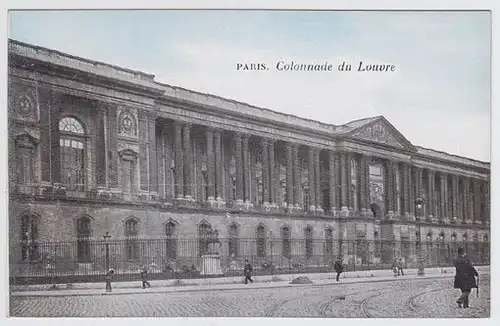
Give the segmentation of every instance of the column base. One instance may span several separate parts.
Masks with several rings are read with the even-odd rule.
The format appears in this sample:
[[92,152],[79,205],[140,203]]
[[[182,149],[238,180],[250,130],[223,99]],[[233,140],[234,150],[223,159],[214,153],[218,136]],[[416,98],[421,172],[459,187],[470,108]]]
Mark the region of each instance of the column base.
[[442,222],[445,224],[450,224],[450,219],[446,217],[444,218],[443,218]]
[[410,216],[409,212],[405,212],[403,216],[405,220],[410,220]]
[[217,196],[216,205],[217,203],[217,208],[225,208],[226,204],[226,203],[222,198],[218,197]]
[[191,195],[187,195],[184,197],[184,201],[185,200],[189,202],[193,202],[195,201],[193,197]]
[[249,200],[246,200],[243,205],[247,211],[248,210],[250,209],[254,206],[253,205]]
[[347,218],[349,216],[349,212],[348,207],[344,206],[341,207],[340,216],[342,218]]
[[314,210],[318,213],[323,214],[324,212],[324,210],[319,206]]
[[332,213],[333,217],[337,217],[341,214],[340,213],[336,208],[331,208],[330,211]]
[[473,224],[473,220],[471,219],[467,219],[466,218],[465,223],[469,225]]
[[482,225],[484,223],[480,220],[476,220],[475,219],[474,224],[478,225]]
[[388,211],[387,216],[386,214],[386,219],[391,220],[395,219],[395,215],[393,211]]
[[315,205],[310,205],[309,208],[309,212],[315,212],[316,210]]
[[439,224],[440,220],[438,217],[432,217],[431,219],[431,223],[435,224]]

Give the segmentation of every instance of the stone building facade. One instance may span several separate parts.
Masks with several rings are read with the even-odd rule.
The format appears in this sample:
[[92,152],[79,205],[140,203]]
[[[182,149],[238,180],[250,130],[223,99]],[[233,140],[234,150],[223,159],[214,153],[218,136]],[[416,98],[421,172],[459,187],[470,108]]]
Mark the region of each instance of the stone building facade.
[[[352,121],[342,125],[331,125],[277,112],[223,98],[155,82],[153,75],[76,57],[45,48],[9,40],[9,238],[12,265],[30,259],[30,251],[22,249],[25,242],[72,241],[85,238],[101,239],[106,230],[114,239],[179,237],[195,239],[208,229],[217,229],[221,238],[255,239],[308,238],[331,240],[376,240],[415,241],[417,236],[416,197],[425,199],[419,221],[423,237],[428,241],[471,241],[488,242],[490,219],[489,197],[490,164],[413,145],[382,116]],[[256,254],[259,248],[249,248],[250,252],[235,254],[241,256]],[[90,252],[84,250],[79,258],[83,261]]]

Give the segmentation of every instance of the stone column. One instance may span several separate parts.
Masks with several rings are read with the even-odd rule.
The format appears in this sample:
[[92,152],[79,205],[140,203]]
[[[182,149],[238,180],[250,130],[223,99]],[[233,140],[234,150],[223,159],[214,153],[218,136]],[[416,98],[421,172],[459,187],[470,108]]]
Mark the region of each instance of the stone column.
[[[55,91],[51,91],[50,112],[50,160],[51,164],[50,165],[51,181],[56,189],[61,186],[61,178],[60,146],[59,127],[60,109],[62,104],[59,99],[59,95]],[[67,185],[62,185],[63,187]]]
[[409,167],[409,208],[410,218],[414,220],[415,214],[415,202],[417,195],[418,179],[418,175],[417,168],[411,165]]
[[107,123],[107,158],[108,180],[108,186],[113,189],[118,189],[118,165],[119,157],[118,159],[117,138],[117,134],[118,130],[117,125],[117,111],[115,106],[108,106]]
[[51,158],[51,143],[50,138],[51,134],[50,129],[51,123],[50,123],[52,99],[52,91],[44,87],[38,87],[39,94],[39,98],[40,140],[39,146],[40,152],[40,162],[41,182],[48,186],[51,181],[50,156]]
[[183,164],[184,172],[184,187],[185,199],[189,201],[193,200],[192,192],[193,176],[193,171],[192,162],[193,164],[192,155],[191,132],[192,124],[188,123],[183,126],[184,157],[184,166]]
[[473,182],[473,187],[474,191],[473,191],[474,211],[473,220],[475,224],[476,222],[481,220],[482,216],[481,217],[480,206],[480,195],[481,197],[480,188],[480,184],[478,179],[474,179]]
[[166,184],[165,180],[166,178],[165,174],[166,170],[165,163],[165,145],[164,143],[165,139],[164,134],[166,131],[161,127],[156,134],[157,155],[158,177],[158,198],[164,201],[165,197],[166,199],[165,192]]
[[175,158],[174,156],[175,164],[175,195],[178,200],[184,199],[184,172],[183,163],[184,159],[182,143],[182,132],[183,124],[179,121],[174,121],[174,152]]
[[314,175],[315,191],[315,201],[316,211],[322,213],[323,213],[323,210],[321,206],[321,186],[320,165],[320,156],[321,150],[319,149],[315,149],[314,157],[315,161],[315,171]]
[[309,211],[314,212],[316,208],[315,205],[316,200],[315,199],[315,184],[314,180],[315,180],[314,176],[315,172],[314,161],[314,153],[315,149],[312,147],[308,147],[308,172],[309,194],[309,199],[310,203],[309,207]]
[[440,204],[440,214],[439,218],[441,222],[446,219],[448,218],[447,213],[447,177],[446,173],[441,172],[440,175]]
[[470,209],[470,195],[469,197],[470,191],[470,181],[468,177],[464,177],[462,178],[463,190],[462,198],[463,206],[462,223],[465,224],[468,219],[470,219],[471,214]]
[[262,153],[262,173],[263,195],[263,203],[264,207],[268,207],[269,205],[269,159],[268,140],[264,139],[261,143]]
[[274,140],[268,140],[269,158],[269,191],[270,203],[273,208],[276,204],[276,182],[275,159]]
[[345,152],[341,152],[340,155],[340,167],[341,171],[340,175],[341,185],[341,213],[344,217],[348,215],[348,180],[347,176],[348,172],[347,165],[347,157]]
[[211,205],[215,200],[215,172],[214,143],[214,137],[212,128],[208,127],[206,130],[206,140],[207,162],[208,196],[208,201]]
[[364,189],[365,185],[364,167],[365,163],[365,159],[363,155],[359,154],[360,155],[355,155],[355,159],[357,159],[356,172],[356,185],[357,183],[356,189],[358,201],[358,207],[360,216],[366,216],[365,197],[365,193]]
[[403,170],[402,177],[403,175],[401,186],[402,184],[403,200],[403,212],[402,212],[405,218],[408,219],[410,214],[410,207],[409,203],[410,193],[410,173],[409,168],[410,168],[409,164],[405,163],[404,162],[401,166]]
[[234,136],[235,142],[235,154],[236,176],[236,205],[243,205],[243,171],[242,148],[242,136],[240,132],[236,132]]
[[370,163],[371,158],[363,154],[363,169],[364,173],[363,174],[364,183],[363,190],[364,196],[364,201],[362,202],[362,206],[365,210],[365,215],[368,216],[373,217],[370,206],[371,205],[370,190],[370,169],[369,171]]
[[292,144],[293,168],[293,191],[294,205],[296,209],[300,209],[300,190],[299,188],[301,183],[300,180],[300,175],[299,171],[300,167],[299,152],[299,145],[295,144]]
[[156,116],[153,114],[149,114],[147,115],[149,130],[148,128],[149,158],[149,190],[151,199],[155,199],[157,195],[158,191],[158,165],[156,137]]
[[293,201],[294,196],[293,191],[294,187],[293,186],[293,163],[292,148],[292,144],[288,142],[285,144],[286,166],[286,178],[287,200],[287,206],[290,211],[293,208],[294,204],[294,199]]
[[165,184],[165,198],[167,202],[171,202],[174,197],[175,199],[175,190],[172,190],[172,185],[175,184],[175,180],[172,180],[171,170],[172,166],[172,143],[170,138],[164,128],[163,138],[164,156],[164,164],[165,168],[164,170],[165,178],[164,176]]
[[485,181],[484,190],[485,188],[485,223],[488,227],[490,224],[490,200],[490,183],[489,181]]
[[243,143],[243,171],[244,197],[245,205],[248,206],[252,205],[251,204],[250,191],[251,186],[250,177],[249,151],[248,143],[250,135],[246,134],[244,134],[242,139]]
[[429,213],[429,218],[433,218],[433,217],[437,216],[437,211],[438,211],[437,207],[436,192],[435,194],[436,189],[435,184],[436,178],[435,171],[431,170],[428,170],[429,184],[429,208],[430,206]]
[[354,198],[354,194],[352,184],[352,166],[353,154],[347,151],[346,156],[346,175],[347,189],[346,187],[347,195],[347,205],[348,209],[351,213],[351,215],[355,208]]
[[393,188],[394,178],[394,164],[391,160],[387,160],[386,162],[385,175],[384,193],[386,204],[386,213],[390,218],[394,216],[394,206],[395,200]]
[[327,153],[329,153],[329,191],[330,211],[334,217],[335,215],[336,217],[336,184],[336,175],[335,156],[335,152],[331,150]]
[[107,189],[107,176],[106,155],[107,151],[106,132],[106,118],[107,112],[105,108],[101,106],[97,108],[97,114],[96,119],[97,124],[96,147],[97,145],[96,158],[96,175],[97,187],[101,189]]
[[224,190],[223,179],[223,161],[222,152],[221,145],[222,147],[221,139],[221,135],[222,131],[219,129],[215,129],[214,132],[215,157],[215,164],[216,186],[216,194],[217,198],[216,199],[219,205],[224,205],[224,193],[223,188]]
[[458,176],[456,175],[452,175],[452,219],[457,222],[459,214],[458,213],[458,205],[457,201],[458,197]]

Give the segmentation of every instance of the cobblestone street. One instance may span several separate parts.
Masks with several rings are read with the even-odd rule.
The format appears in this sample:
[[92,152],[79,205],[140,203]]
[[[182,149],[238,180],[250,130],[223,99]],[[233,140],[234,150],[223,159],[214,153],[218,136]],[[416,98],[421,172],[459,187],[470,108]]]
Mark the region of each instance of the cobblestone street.
[[398,317],[431,317],[457,318],[470,317],[490,317],[490,283],[489,276],[482,274],[480,294],[478,299],[474,289],[471,295],[471,309],[459,309],[454,302],[459,295],[459,291],[452,288],[452,277],[444,279],[428,279],[406,280],[402,277],[390,282],[381,282],[325,285],[282,288],[251,289],[256,284],[242,285],[243,290],[208,291],[173,293],[150,293],[134,294],[94,296],[40,297],[12,297],[10,301],[10,316],[38,317],[43,316],[49,317],[63,316],[96,317],[100,316],[115,317],[133,316],[138,317],[254,317],[348,317],[367,318]]

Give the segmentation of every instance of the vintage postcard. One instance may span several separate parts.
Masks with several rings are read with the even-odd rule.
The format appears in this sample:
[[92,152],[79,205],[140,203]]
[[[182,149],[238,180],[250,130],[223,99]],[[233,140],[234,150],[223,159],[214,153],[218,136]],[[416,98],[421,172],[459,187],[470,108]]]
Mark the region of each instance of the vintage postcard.
[[296,317],[349,318],[490,318],[491,196],[490,163],[492,12],[486,10],[442,11],[228,10],[10,10],[8,17],[8,169],[8,227],[9,317]]

